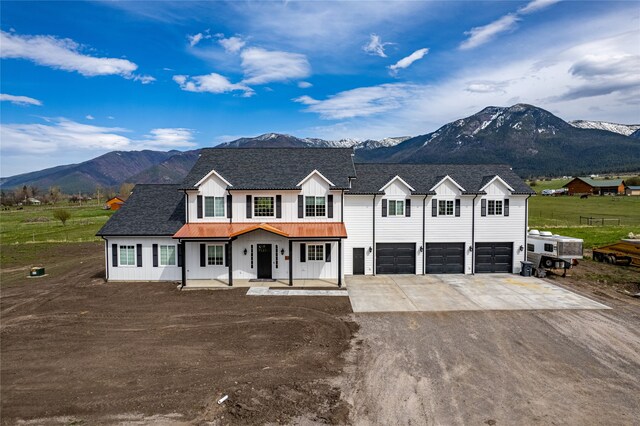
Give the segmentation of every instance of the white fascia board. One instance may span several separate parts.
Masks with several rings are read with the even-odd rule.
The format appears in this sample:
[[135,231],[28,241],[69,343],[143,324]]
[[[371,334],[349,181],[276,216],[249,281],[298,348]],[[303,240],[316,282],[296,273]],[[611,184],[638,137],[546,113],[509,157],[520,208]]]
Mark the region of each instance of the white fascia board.
[[230,183],[214,170],[211,170],[208,174],[204,176],[201,180],[197,182],[195,186],[198,187],[210,177],[214,175],[224,182],[227,186],[234,186]]
[[323,175],[316,169],[315,169],[295,186],[301,186],[316,173],[319,176],[331,186],[335,186],[334,184]]
[[492,179],[479,190],[482,191],[483,191],[495,181],[497,180],[500,182],[508,189],[512,192],[514,192],[514,189],[501,178],[500,177],[499,175],[494,175],[496,176]]
[[450,181],[462,192],[466,192],[467,191],[452,178],[448,175],[445,176],[445,177],[441,179],[438,183],[431,188],[430,191],[435,191],[435,189],[441,185],[445,180],[449,180]]

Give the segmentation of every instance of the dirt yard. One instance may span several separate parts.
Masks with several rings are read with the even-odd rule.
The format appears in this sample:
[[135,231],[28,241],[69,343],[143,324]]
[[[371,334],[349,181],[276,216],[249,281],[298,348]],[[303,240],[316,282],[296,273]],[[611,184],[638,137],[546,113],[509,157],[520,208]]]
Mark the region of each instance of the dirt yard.
[[356,318],[360,327],[345,373],[336,383],[351,406],[351,418],[356,424],[495,425],[555,425],[559,424],[592,425],[611,424],[638,425],[638,408],[640,404],[640,299],[631,298],[629,294],[640,287],[640,270],[585,261],[566,278],[552,276],[551,282],[608,305],[612,310],[447,312],[442,313],[357,314]]
[[[245,297],[246,289],[178,292],[172,283],[103,283],[104,257],[102,244],[70,244],[39,247],[38,256],[47,268],[48,277],[28,280],[26,269],[15,264],[4,265],[1,277],[1,416],[3,425],[36,418],[35,423],[85,424],[127,422],[202,423],[216,419],[216,424],[263,424],[267,422],[293,422],[299,417],[321,423],[345,424],[349,409],[340,398],[340,390],[328,384],[328,380],[340,374],[344,364],[341,354],[348,349],[350,340],[357,327],[352,321],[348,297]],[[215,402],[225,394],[230,398],[221,406]]]

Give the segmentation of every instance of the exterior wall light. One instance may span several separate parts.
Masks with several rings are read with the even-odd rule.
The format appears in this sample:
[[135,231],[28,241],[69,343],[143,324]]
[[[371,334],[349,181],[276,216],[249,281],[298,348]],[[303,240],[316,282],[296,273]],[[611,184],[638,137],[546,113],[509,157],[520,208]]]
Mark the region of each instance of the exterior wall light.
[[247,254],[247,250],[248,249],[244,248],[243,253],[246,257]]
[[473,247],[471,246],[469,246],[468,250],[470,253],[473,252]]
[[373,250],[371,246],[368,248],[368,253],[372,253]]
[[522,245],[520,245],[519,248],[519,252],[522,252],[524,250],[524,246]]
[[281,249],[281,255],[284,255],[285,251],[284,249],[285,248]]
[[422,253],[424,249],[423,246],[420,246],[419,248],[419,252]]

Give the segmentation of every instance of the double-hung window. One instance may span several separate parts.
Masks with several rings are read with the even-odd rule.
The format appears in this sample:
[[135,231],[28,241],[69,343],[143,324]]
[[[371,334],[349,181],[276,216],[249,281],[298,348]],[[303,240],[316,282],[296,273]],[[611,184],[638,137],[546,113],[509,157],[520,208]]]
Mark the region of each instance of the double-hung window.
[[403,200],[389,200],[388,203],[388,216],[405,216],[405,201]]
[[119,255],[119,266],[136,266],[135,251],[135,245],[122,245],[118,247],[120,252]]
[[159,262],[160,266],[176,266],[176,245],[159,245],[160,253],[160,257]]
[[254,197],[254,217],[274,217],[274,197]]
[[204,199],[204,217],[225,217],[224,201],[224,197],[215,197],[206,196]]
[[453,216],[454,214],[454,201],[452,200],[438,200],[438,216]]
[[488,203],[487,214],[490,215],[502,215],[503,213],[503,201],[501,200],[488,200],[487,205]]
[[207,265],[224,265],[224,245],[208,245],[207,248]]
[[305,199],[305,215],[308,217],[324,217],[326,214],[326,201],[325,197],[307,196]]
[[311,244],[307,245],[307,260],[310,261],[323,261],[324,259],[324,245],[320,244]]

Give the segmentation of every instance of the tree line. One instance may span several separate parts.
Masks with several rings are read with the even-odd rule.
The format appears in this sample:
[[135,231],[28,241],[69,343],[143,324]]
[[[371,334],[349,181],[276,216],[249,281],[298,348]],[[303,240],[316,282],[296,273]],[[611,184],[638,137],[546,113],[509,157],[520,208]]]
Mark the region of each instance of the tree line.
[[93,200],[98,204],[117,196],[126,199],[131,193],[135,185],[131,183],[123,183],[119,188],[109,187],[104,187],[97,185],[93,193],[77,193],[67,194],[61,191],[60,186],[52,186],[45,190],[38,187],[25,185],[20,188],[0,190],[0,205],[7,207],[37,204],[42,204],[55,205],[61,203],[77,204]]

